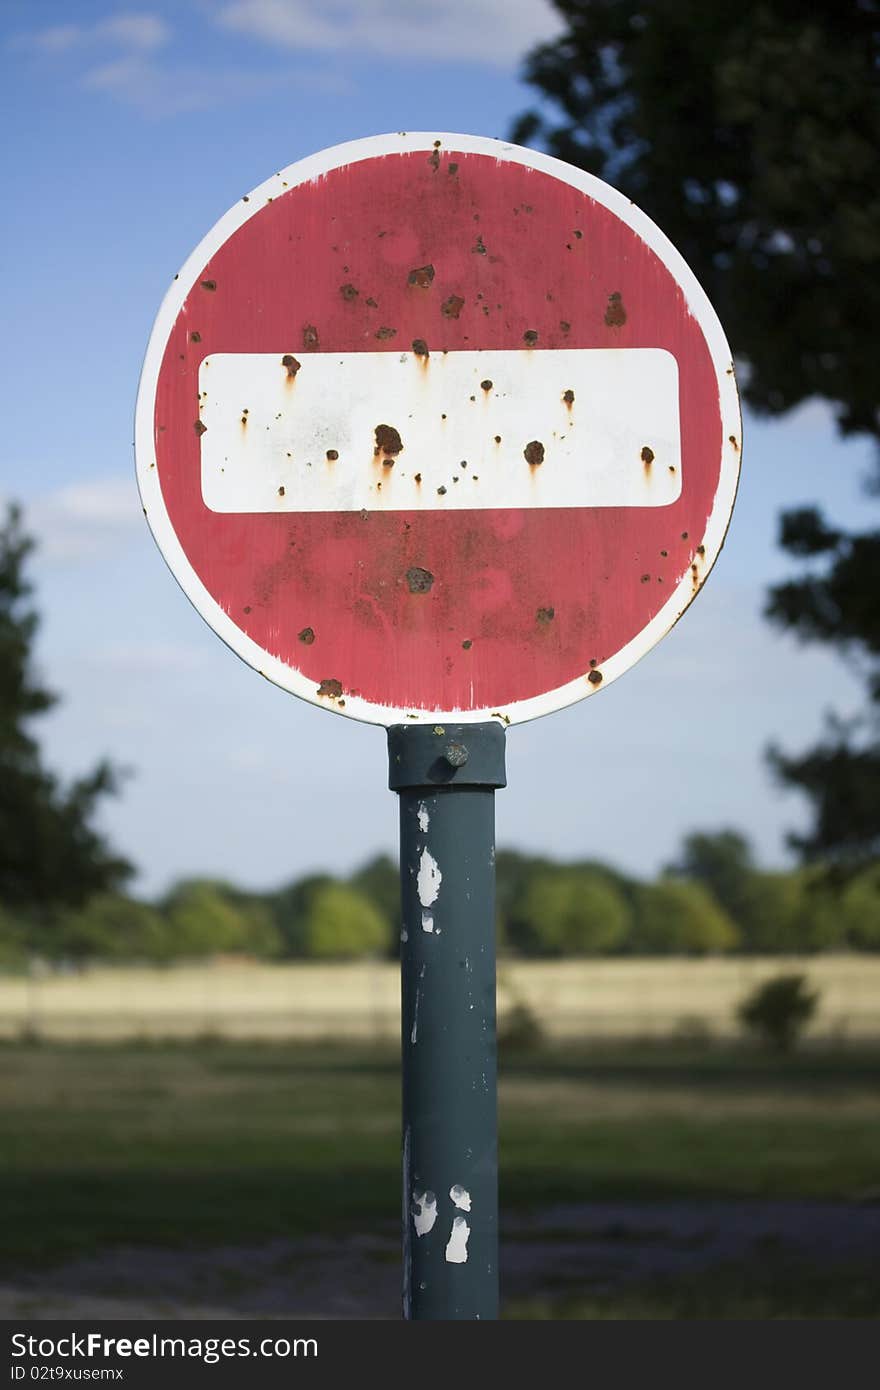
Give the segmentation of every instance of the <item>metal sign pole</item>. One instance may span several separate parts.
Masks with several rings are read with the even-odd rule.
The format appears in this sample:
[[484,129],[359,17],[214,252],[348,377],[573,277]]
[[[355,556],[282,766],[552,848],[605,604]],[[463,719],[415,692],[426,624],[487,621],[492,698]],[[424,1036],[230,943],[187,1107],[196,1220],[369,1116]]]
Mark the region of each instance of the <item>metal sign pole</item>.
[[402,1021],[404,1317],[425,1320],[498,1318],[497,1158],[494,791],[505,784],[505,730],[497,723],[395,726],[388,729],[390,787],[400,795],[400,822]]

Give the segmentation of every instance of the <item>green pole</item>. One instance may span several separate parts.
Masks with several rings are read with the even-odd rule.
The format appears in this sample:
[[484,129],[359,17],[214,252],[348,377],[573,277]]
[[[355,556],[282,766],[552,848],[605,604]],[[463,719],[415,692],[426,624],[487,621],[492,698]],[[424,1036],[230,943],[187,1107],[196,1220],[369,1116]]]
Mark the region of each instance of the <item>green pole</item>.
[[494,792],[505,785],[505,731],[499,723],[395,726],[388,730],[390,787],[399,794],[400,811],[403,1136],[404,1317],[423,1320],[498,1318],[498,1254]]

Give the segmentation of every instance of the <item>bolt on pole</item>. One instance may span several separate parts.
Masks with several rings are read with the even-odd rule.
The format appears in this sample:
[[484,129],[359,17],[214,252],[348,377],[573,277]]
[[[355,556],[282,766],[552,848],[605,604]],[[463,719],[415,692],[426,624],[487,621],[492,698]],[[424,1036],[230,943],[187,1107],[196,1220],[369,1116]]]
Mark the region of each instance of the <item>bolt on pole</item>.
[[403,1192],[404,1318],[420,1320],[496,1319],[498,1315],[498,1227],[494,792],[505,785],[505,730],[497,723],[394,726],[388,730],[390,788],[399,794],[400,822],[403,1136]]

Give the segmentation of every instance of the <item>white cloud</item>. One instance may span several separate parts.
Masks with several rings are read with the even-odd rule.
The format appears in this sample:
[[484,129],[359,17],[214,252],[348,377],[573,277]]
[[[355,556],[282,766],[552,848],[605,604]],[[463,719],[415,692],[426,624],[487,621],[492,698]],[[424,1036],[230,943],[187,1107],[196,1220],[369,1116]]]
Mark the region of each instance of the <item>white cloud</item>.
[[171,31],[163,19],[158,15],[146,13],[121,13],[99,23],[92,32],[97,39],[114,43],[126,49],[143,52],[153,51],[167,43]]
[[289,74],[246,73],[226,70],[209,71],[193,66],[164,67],[148,54],[131,54],[94,67],[84,74],[80,84],[87,90],[104,92],[149,116],[168,116],[187,111],[202,110],[256,93],[292,80]]
[[40,31],[15,36],[12,41],[15,47],[31,48],[49,54],[65,52],[77,45],[82,39],[83,31],[80,26],[68,24],[52,26]]
[[208,662],[203,648],[196,648],[175,642],[145,640],[134,642],[115,642],[100,650],[96,658],[98,665],[111,671],[117,676],[175,675],[203,670]]
[[447,0],[428,9],[411,4],[411,0],[375,0],[366,6],[362,0],[233,0],[220,6],[215,17],[219,25],[264,41],[295,49],[415,57],[421,61],[442,60],[505,66],[519,60],[530,47],[559,33],[561,24],[548,0]]
[[92,555],[96,548],[118,540],[135,527],[142,525],[142,510],[134,480],[126,477],[109,477],[68,485],[52,493],[30,500],[27,510],[27,529],[37,536],[43,555],[52,560],[70,560]]
[[116,47],[126,52],[152,52],[161,47],[169,40],[171,32],[165,21],[158,15],[145,12],[121,12],[91,25],[63,24],[18,35],[13,41],[16,47],[24,47],[48,54],[56,54],[101,45]]

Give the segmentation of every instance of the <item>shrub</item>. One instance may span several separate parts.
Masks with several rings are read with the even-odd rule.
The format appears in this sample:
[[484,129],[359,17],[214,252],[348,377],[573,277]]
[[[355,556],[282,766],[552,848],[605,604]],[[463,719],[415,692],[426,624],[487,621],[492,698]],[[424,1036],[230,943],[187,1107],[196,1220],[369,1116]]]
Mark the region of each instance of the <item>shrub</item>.
[[801,974],[779,975],[761,984],[742,1002],[737,1011],[739,1019],[744,1026],[757,1034],[765,1044],[779,1051],[789,1051],[794,1045],[798,1036],[815,1012],[819,993],[808,988],[806,977]]

